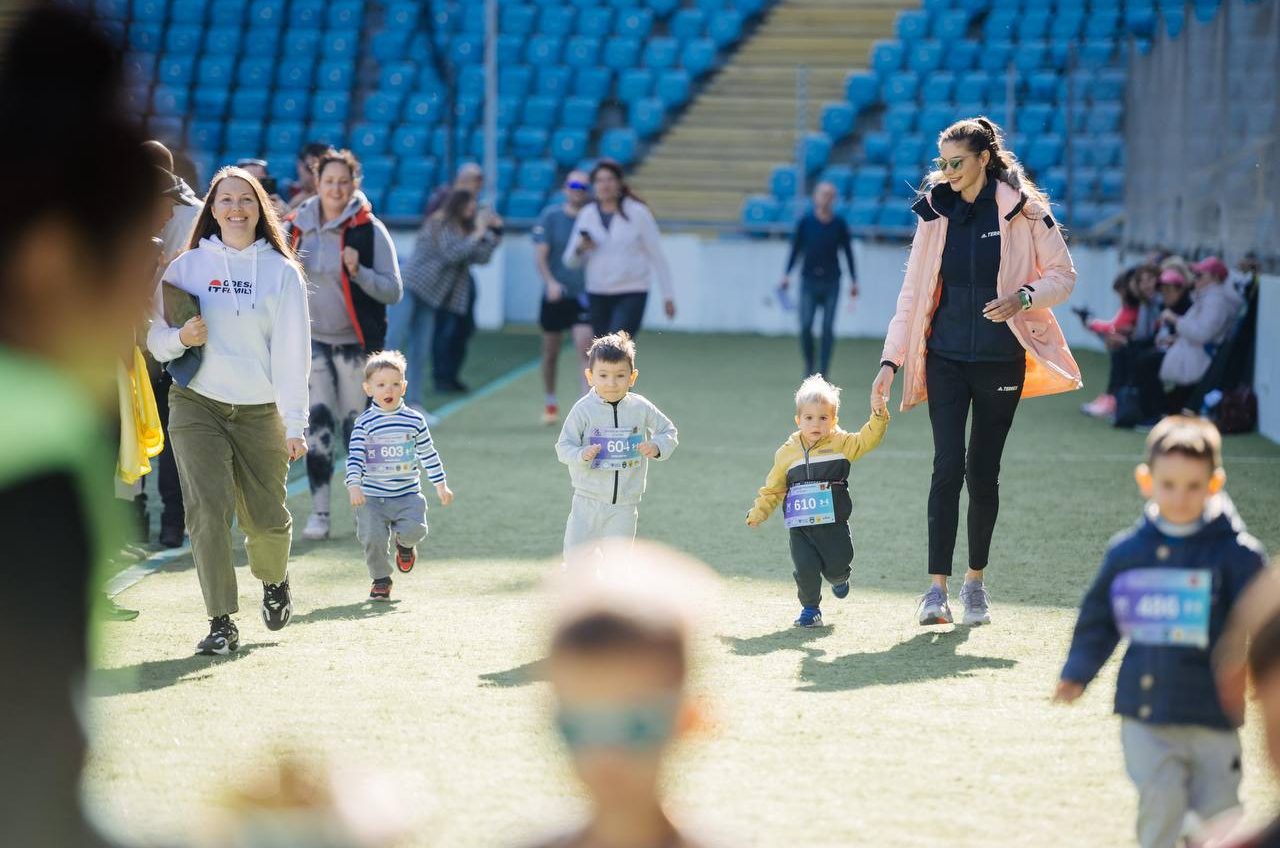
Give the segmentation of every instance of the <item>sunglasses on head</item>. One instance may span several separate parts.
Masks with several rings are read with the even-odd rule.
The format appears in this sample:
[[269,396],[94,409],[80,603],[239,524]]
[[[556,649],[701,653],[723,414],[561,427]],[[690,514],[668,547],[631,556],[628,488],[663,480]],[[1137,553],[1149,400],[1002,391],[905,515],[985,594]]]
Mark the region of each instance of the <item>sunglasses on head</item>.
[[942,158],[940,157],[933,159],[933,164],[937,170],[945,173],[949,170],[958,170],[966,159],[971,157],[967,154],[966,156],[956,157],[949,159]]
[[589,188],[588,185],[582,182],[574,180],[566,183],[566,188],[573,190],[585,191]]
[[677,700],[664,698],[653,702],[615,707],[587,709],[561,707],[557,712],[555,720],[560,736],[571,750],[599,748],[619,748],[637,752],[654,750],[661,747],[673,737],[675,731]]

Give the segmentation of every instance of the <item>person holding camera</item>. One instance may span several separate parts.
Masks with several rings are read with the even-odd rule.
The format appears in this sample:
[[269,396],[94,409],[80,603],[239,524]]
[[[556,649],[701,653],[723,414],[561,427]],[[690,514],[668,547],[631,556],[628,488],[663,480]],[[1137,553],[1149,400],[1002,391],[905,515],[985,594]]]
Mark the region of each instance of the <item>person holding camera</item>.
[[309,305],[312,323],[309,442],[312,448],[306,459],[312,500],[312,512],[302,534],[308,540],[328,539],[330,529],[331,483],[338,451],[348,443],[356,417],[366,408],[367,398],[362,387],[367,356],[384,348],[388,331],[387,306],[401,300],[403,288],[395,246],[384,224],[373,215],[371,204],[360,190],[361,165],[351,151],[329,149],[317,159],[314,175],[318,194],[286,217],[291,243],[304,267],[309,283]]

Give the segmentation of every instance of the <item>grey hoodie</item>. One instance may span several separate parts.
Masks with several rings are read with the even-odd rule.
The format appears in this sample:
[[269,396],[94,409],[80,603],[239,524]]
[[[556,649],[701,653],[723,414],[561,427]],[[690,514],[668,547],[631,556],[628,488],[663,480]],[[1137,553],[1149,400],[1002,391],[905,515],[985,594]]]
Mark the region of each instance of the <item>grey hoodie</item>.
[[[292,226],[301,232],[298,252],[309,282],[309,302],[314,340],[331,344],[357,344],[359,338],[349,316],[343,294],[340,249],[343,224],[369,202],[362,192],[356,191],[341,215],[321,225],[320,197],[311,197],[298,207]],[[361,265],[353,281],[373,299],[389,305],[400,301],[403,289],[395,246],[381,220],[371,216],[374,233],[374,264],[372,268]]]
[[591,445],[590,437],[592,428],[620,428],[633,429],[645,440],[653,441],[659,448],[658,460],[666,460],[678,444],[677,428],[657,407],[641,395],[629,391],[616,405],[606,401],[592,389],[574,405],[567,417],[556,445],[558,459],[568,466],[575,494],[612,504],[638,504],[645,490],[649,460],[641,456],[638,467],[620,471],[610,471],[593,468],[592,463],[583,460],[583,454]]

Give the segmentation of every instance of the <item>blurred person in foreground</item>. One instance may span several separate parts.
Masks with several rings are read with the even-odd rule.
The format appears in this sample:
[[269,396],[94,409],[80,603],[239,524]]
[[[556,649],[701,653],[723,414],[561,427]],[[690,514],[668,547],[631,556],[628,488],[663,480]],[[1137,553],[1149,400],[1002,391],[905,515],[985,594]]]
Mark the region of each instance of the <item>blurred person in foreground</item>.
[[163,215],[159,174],[144,151],[141,131],[124,120],[122,58],[85,18],[64,8],[42,7],[12,21],[0,73],[0,123],[23,130],[0,135],[3,160],[10,164],[9,187],[22,202],[6,203],[0,213],[0,395],[0,519],[12,579],[0,586],[0,675],[9,683],[0,690],[0,845],[54,848],[104,845],[88,824],[80,807],[79,780],[87,743],[79,718],[89,654],[89,612],[102,567],[126,525],[111,492],[115,458],[106,416],[117,415],[116,365],[148,307],[160,251],[154,233]]
[[554,723],[588,799],[587,821],[564,834],[537,842],[531,848],[696,848],[709,846],[675,822],[660,786],[664,765],[677,741],[690,735],[701,723],[699,710],[689,692],[692,628],[696,610],[713,601],[714,577],[704,565],[669,548],[641,541],[633,546],[626,540],[604,546],[602,560],[571,558],[560,578],[559,606],[546,667],[554,699]]

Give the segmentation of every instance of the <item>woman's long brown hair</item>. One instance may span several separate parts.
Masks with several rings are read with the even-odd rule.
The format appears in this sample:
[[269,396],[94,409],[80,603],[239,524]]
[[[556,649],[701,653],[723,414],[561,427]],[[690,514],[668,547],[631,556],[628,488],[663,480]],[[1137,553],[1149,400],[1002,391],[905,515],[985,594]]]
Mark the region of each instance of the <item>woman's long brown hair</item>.
[[220,236],[220,228],[213,216],[212,205],[221,182],[229,178],[238,178],[248,183],[253,191],[259,207],[259,216],[255,229],[255,237],[266,240],[270,246],[291,262],[297,262],[296,254],[285,237],[279,218],[259,180],[244,169],[232,166],[220,169],[214,176],[204,200],[204,205],[193,226],[187,249],[195,249],[203,239],[216,235]]

